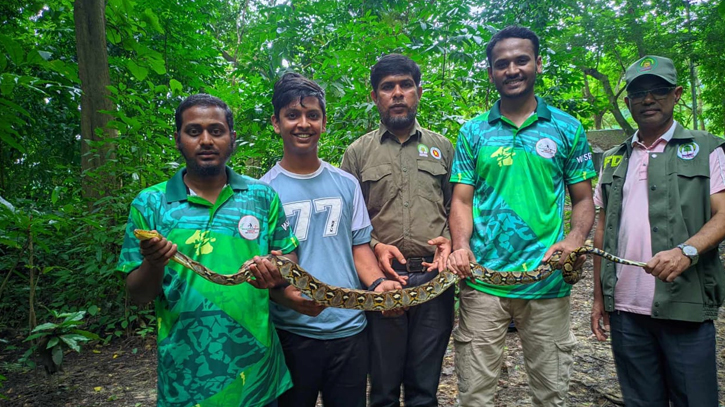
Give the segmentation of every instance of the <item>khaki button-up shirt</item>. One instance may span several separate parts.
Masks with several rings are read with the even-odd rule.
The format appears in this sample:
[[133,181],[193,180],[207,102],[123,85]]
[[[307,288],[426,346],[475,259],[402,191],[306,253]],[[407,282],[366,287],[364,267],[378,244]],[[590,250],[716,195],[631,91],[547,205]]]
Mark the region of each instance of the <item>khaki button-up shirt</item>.
[[422,128],[417,121],[406,142],[401,144],[396,136],[388,131],[382,123],[380,128],[361,137],[347,148],[340,167],[355,176],[360,183],[373,228],[371,246],[380,243],[395,245],[406,258],[433,255],[436,247],[428,245],[427,241],[438,236],[450,237],[447,220],[450,206],[452,188],[449,181],[454,153],[453,144],[441,135]]

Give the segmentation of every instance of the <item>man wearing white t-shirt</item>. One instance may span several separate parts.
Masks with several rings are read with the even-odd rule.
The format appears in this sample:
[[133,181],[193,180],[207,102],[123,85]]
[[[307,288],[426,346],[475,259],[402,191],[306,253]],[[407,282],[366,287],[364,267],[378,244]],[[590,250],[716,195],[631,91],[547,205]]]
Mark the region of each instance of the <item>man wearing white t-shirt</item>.
[[714,321],[725,296],[725,275],[716,248],[725,236],[725,158],[722,148],[724,140],[702,131],[687,130],[673,120],[673,111],[682,94],[682,87],[676,85],[676,71],[671,60],[657,56],[645,56],[630,66],[626,73],[626,103],[639,129],[632,138],[605,153],[594,201],[600,208],[594,245],[626,259],[647,262],[644,268],[617,264],[594,258],[594,297],[590,327],[599,341],[607,340],[606,330],[611,330],[613,354],[624,401],[627,406],[718,407],[718,399]]
[[[282,137],[284,148],[284,158],[260,179],[270,184],[278,193],[293,231],[299,240],[298,255],[300,265],[321,281],[334,286],[382,291],[402,288],[399,282],[386,280],[369,245],[372,229],[359,184],[353,176],[319,159],[316,151],[320,135],[325,131],[326,115],[324,91],[314,82],[294,73],[287,73],[275,84],[273,97],[274,113],[271,119],[275,131]],[[292,376],[293,387],[278,399],[279,407],[313,407],[321,391],[325,407],[364,407],[366,400],[366,382],[368,362],[367,325],[364,311],[330,308],[325,308],[305,298],[292,286],[273,290],[271,312],[285,355],[286,362]]]

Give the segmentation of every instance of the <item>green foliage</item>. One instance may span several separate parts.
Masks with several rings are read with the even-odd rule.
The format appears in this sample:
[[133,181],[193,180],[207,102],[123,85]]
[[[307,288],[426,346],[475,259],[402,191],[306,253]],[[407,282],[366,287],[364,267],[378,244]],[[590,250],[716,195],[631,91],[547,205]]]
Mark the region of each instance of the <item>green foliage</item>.
[[[337,164],[346,147],[359,136],[376,128],[380,119],[370,96],[369,69],[381,55],[392,52],[407,54],[422,67],[424,91],[418,117],[421,124],[454,140],[462,123],[490,108],[498,97],[487,76],[485,48],[493,33],[510,24],[528,25],[540,34],[544,71],[538,78],[537,92],[550,103],[578,117],[588,129],[621,126],[612,113],[622,113],[624,121],[633,124],[622,102],[623,75],[627,65],[646,52],[672,57],[689,96],[689,60],[695,62],[699,112],[707,130],[725,132],[725,87],[721,86],[725,69],[723,0],[635,2],[630,0],[503,1],[443,0],[439,1],[325,0],[262,1],[258,0],[107,0],[106,39],[111,80],[110,97],[115,107],[109,126],[118,131],[113,155],[100,167],[81,172],[80,108],[81,86],[78,74],[72,0],[10,0],[1,3],[0,70],[0,193],[15,209],[0,204],[0,328],[23,330],[31,311],[17,305],[28,304],[29,291],[34,288],[39,320],[54,317],[42,307],[70,312],[101,310],[88,318],[88,329],[106,340],[130,334],[145,336],[154,333],[155,321],[151,308],[129,306],[122,277],[115,270],[129,204],[138,191],[168,178],[182,162],[175,148],[173,116],[177,104],[190,93],[205,92],[223,98],[234,110],[237,150],[230,163],[238,171],[258,178],[282,157],[282,146],[270,126],[272,85],[285,70],[295,70],[319,82],[328,94],[328,131],[320,141],[320,157]],[[110,178],[119,183],[104,186],[100,199],[88,202],[82,188]],[[684,97],[676,112],[676,120],[692,126],[691,99]],[[589,69],[605,75],[617,105],[609,99],[604,82],[584,72]],[[100,154],[100,141],[89,154]],[[30,270],[38,276],[31,286]]]
[[57,367],[62,366],[64,349],[71,349],[80,353],[81,349],[81,343],[91,340],[96,340],[100,339],[97,334],[77,328],[85,322],[82,321],[87,311],[80,311],[69,313],[59,313],[51,309],[52,316],[57,320],[63,319],[59,322],[49,322],[41,324],[35,327],[24,341],[35,341],[22,358],[26,360],[34,353],[50,353],[52,359],[52,363]]

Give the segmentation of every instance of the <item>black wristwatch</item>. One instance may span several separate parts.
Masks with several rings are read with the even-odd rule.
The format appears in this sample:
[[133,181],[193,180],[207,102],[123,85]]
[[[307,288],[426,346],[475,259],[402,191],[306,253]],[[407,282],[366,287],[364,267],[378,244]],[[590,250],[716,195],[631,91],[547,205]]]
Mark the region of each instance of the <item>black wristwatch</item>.
[[692,266],[696,265],[699,259],[699,255],[697,249],[694,247],[690,245],[683,243],[684,244],[680,244],[677,246],[683,253],[683,254],[691,260],[691,266]]
[[386,278],[382,277],[380,278],[379,278],[369,285],[371,286],[368,287],[368,291],[373,291],[383,282],[387,280]]

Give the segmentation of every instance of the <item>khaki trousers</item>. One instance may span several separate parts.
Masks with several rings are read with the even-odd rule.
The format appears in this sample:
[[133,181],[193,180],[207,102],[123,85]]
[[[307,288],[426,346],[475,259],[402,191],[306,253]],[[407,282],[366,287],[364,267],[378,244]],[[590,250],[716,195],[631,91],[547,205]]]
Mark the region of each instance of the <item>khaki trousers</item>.
[[570,297],[551,299],[526,300],[496,297],[476,290],[462,282],[460,299],[459,322],[453,333],[455,352],[455,366],[458,380],[460,407],[475,407],[492,406],[504,354],[505,337],[509,323],[513,317],[521,341],[533,406],[566,406],[569,382],[576,339],[570,330]]

